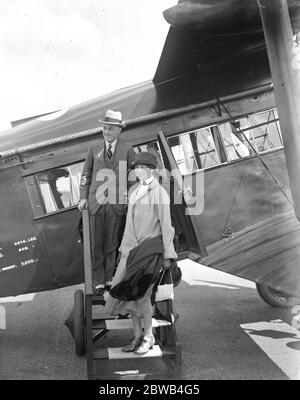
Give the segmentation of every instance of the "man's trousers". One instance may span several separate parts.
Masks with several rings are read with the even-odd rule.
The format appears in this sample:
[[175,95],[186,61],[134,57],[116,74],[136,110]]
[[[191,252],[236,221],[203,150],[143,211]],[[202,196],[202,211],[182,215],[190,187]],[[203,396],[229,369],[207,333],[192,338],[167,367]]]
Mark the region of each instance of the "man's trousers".
[[107,203],[108,204],[101,205],[96,214],[90,216],[91,236],[92,265],[93,269],[93,280],[95,286],[100,284],[104,285],[107,284],[111,284],[117,259],[118,251],[124,231],[126,219],[125,206],[124,209],[124,214],[120,215],[115,212],[114,206]]

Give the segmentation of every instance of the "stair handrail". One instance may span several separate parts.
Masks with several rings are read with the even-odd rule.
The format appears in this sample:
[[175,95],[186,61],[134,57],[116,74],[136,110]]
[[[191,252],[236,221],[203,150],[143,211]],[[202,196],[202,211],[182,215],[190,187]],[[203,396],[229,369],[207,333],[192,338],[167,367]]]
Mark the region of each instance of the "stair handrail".
[[90,210],[86,209],[82,211],[83,234],[83,239],[84,261],[84,266],[85,288],[85,293],[88,295],[92,295],[93,293],[92,265],[91,244],[90,222],[89,211]]

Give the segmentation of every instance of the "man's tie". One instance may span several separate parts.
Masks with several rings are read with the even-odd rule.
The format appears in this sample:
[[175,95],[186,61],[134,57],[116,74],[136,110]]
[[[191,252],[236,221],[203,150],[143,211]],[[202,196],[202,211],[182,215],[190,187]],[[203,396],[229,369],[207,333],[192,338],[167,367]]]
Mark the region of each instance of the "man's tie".
[[113,145],[109,144],[107,151],[108,158],[110,159],[112,156],[112,149],[111,151],[112,146]]

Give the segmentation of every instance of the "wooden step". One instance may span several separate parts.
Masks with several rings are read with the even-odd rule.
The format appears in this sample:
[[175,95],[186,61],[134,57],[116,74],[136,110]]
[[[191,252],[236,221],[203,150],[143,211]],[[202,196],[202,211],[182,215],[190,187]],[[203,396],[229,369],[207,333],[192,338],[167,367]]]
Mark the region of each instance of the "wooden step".
[[167,350],[162,351],[159,345],[154,345],[152,349],[148,351],[145,355],[137,355],[133,352],[127,353],[123,352],[121,347],[109,347],[106,349],[98,349],[93,351],[93,360],[103,359],[114,360],[129,359],[150,358],[155,358],[162,357],[168,355],[175,355],[175,352]]
[[174,379],[174,373],[173,373],[169,371],[164,372],[160,371],[156,373],[152,372],[137,372],[129,371],[129,373],[123,372],[122,373],[116,372],[112,374],[108,375],[97,375],[92,378],[92,379],[97,380],[106,380],[104,381],[111,380],[147,380],[151,379],[152,380],[156,379],[157,380]]
[[[133,328],[133,324],[131,319],[115,319],[113,320],[109,319],[109,320],[105,319],[101,320],[102,319],[96,319],[98,320],[93,320],[93,329],[101,329],[114,330],[131,329]],[[153,318],[152,319],[152,327],[155,328],[166,326],[171,326],[171,322],[165,320],[161,320]]]
[[92,305],[100,305],[105,306],[106,301],[105,300],[104,296],[101,296],[93,294],[88,294],[90,295],[86,295],[86,300],[90,301]]

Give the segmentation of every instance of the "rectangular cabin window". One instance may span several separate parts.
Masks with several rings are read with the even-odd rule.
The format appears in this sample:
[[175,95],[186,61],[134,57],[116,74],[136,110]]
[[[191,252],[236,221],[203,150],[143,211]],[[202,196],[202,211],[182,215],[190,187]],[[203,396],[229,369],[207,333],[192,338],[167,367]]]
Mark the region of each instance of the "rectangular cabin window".
[[219,125],[218,127],[222,137],[227,154],[228,161],[231,161],[256,154],[282,147],[283,145],[277,110],[272,109],[264,112],[254,114],[237,120],[233,122],[229,122]]
[[40,192],[43,201],[44,211],[45,213],[49,213],[74,206],[78,204],[80,197],[80,181],[84,162],[78,163],[62,167],[54,168],[37,174],[36,176]]
[[168,143],[171,149],[181,174],[184,175],[195,171],[199,169],[208,168],[220,164],[219,156],[216,149],[213,133],[213,126],[208,128],[204,128],[194,131],[182,134],[168,138]]
[[248,147],[245,143],[244,138],[237,134],[238,133],[234,134],[235,130],[231,123],[229,121],[228,123],[220,124],[218,127],[222,137],[227,156],[228,161],[232,161],[240,158],[247,157],[251,154]]
[[277,110],[270,110],[270,111],[254,114],[249,116],[241,127],[245,131],[243,132],[249,141],[258,153],[270,150],[275,149],[283,145],[279,123],[279,119],[278,117]]

